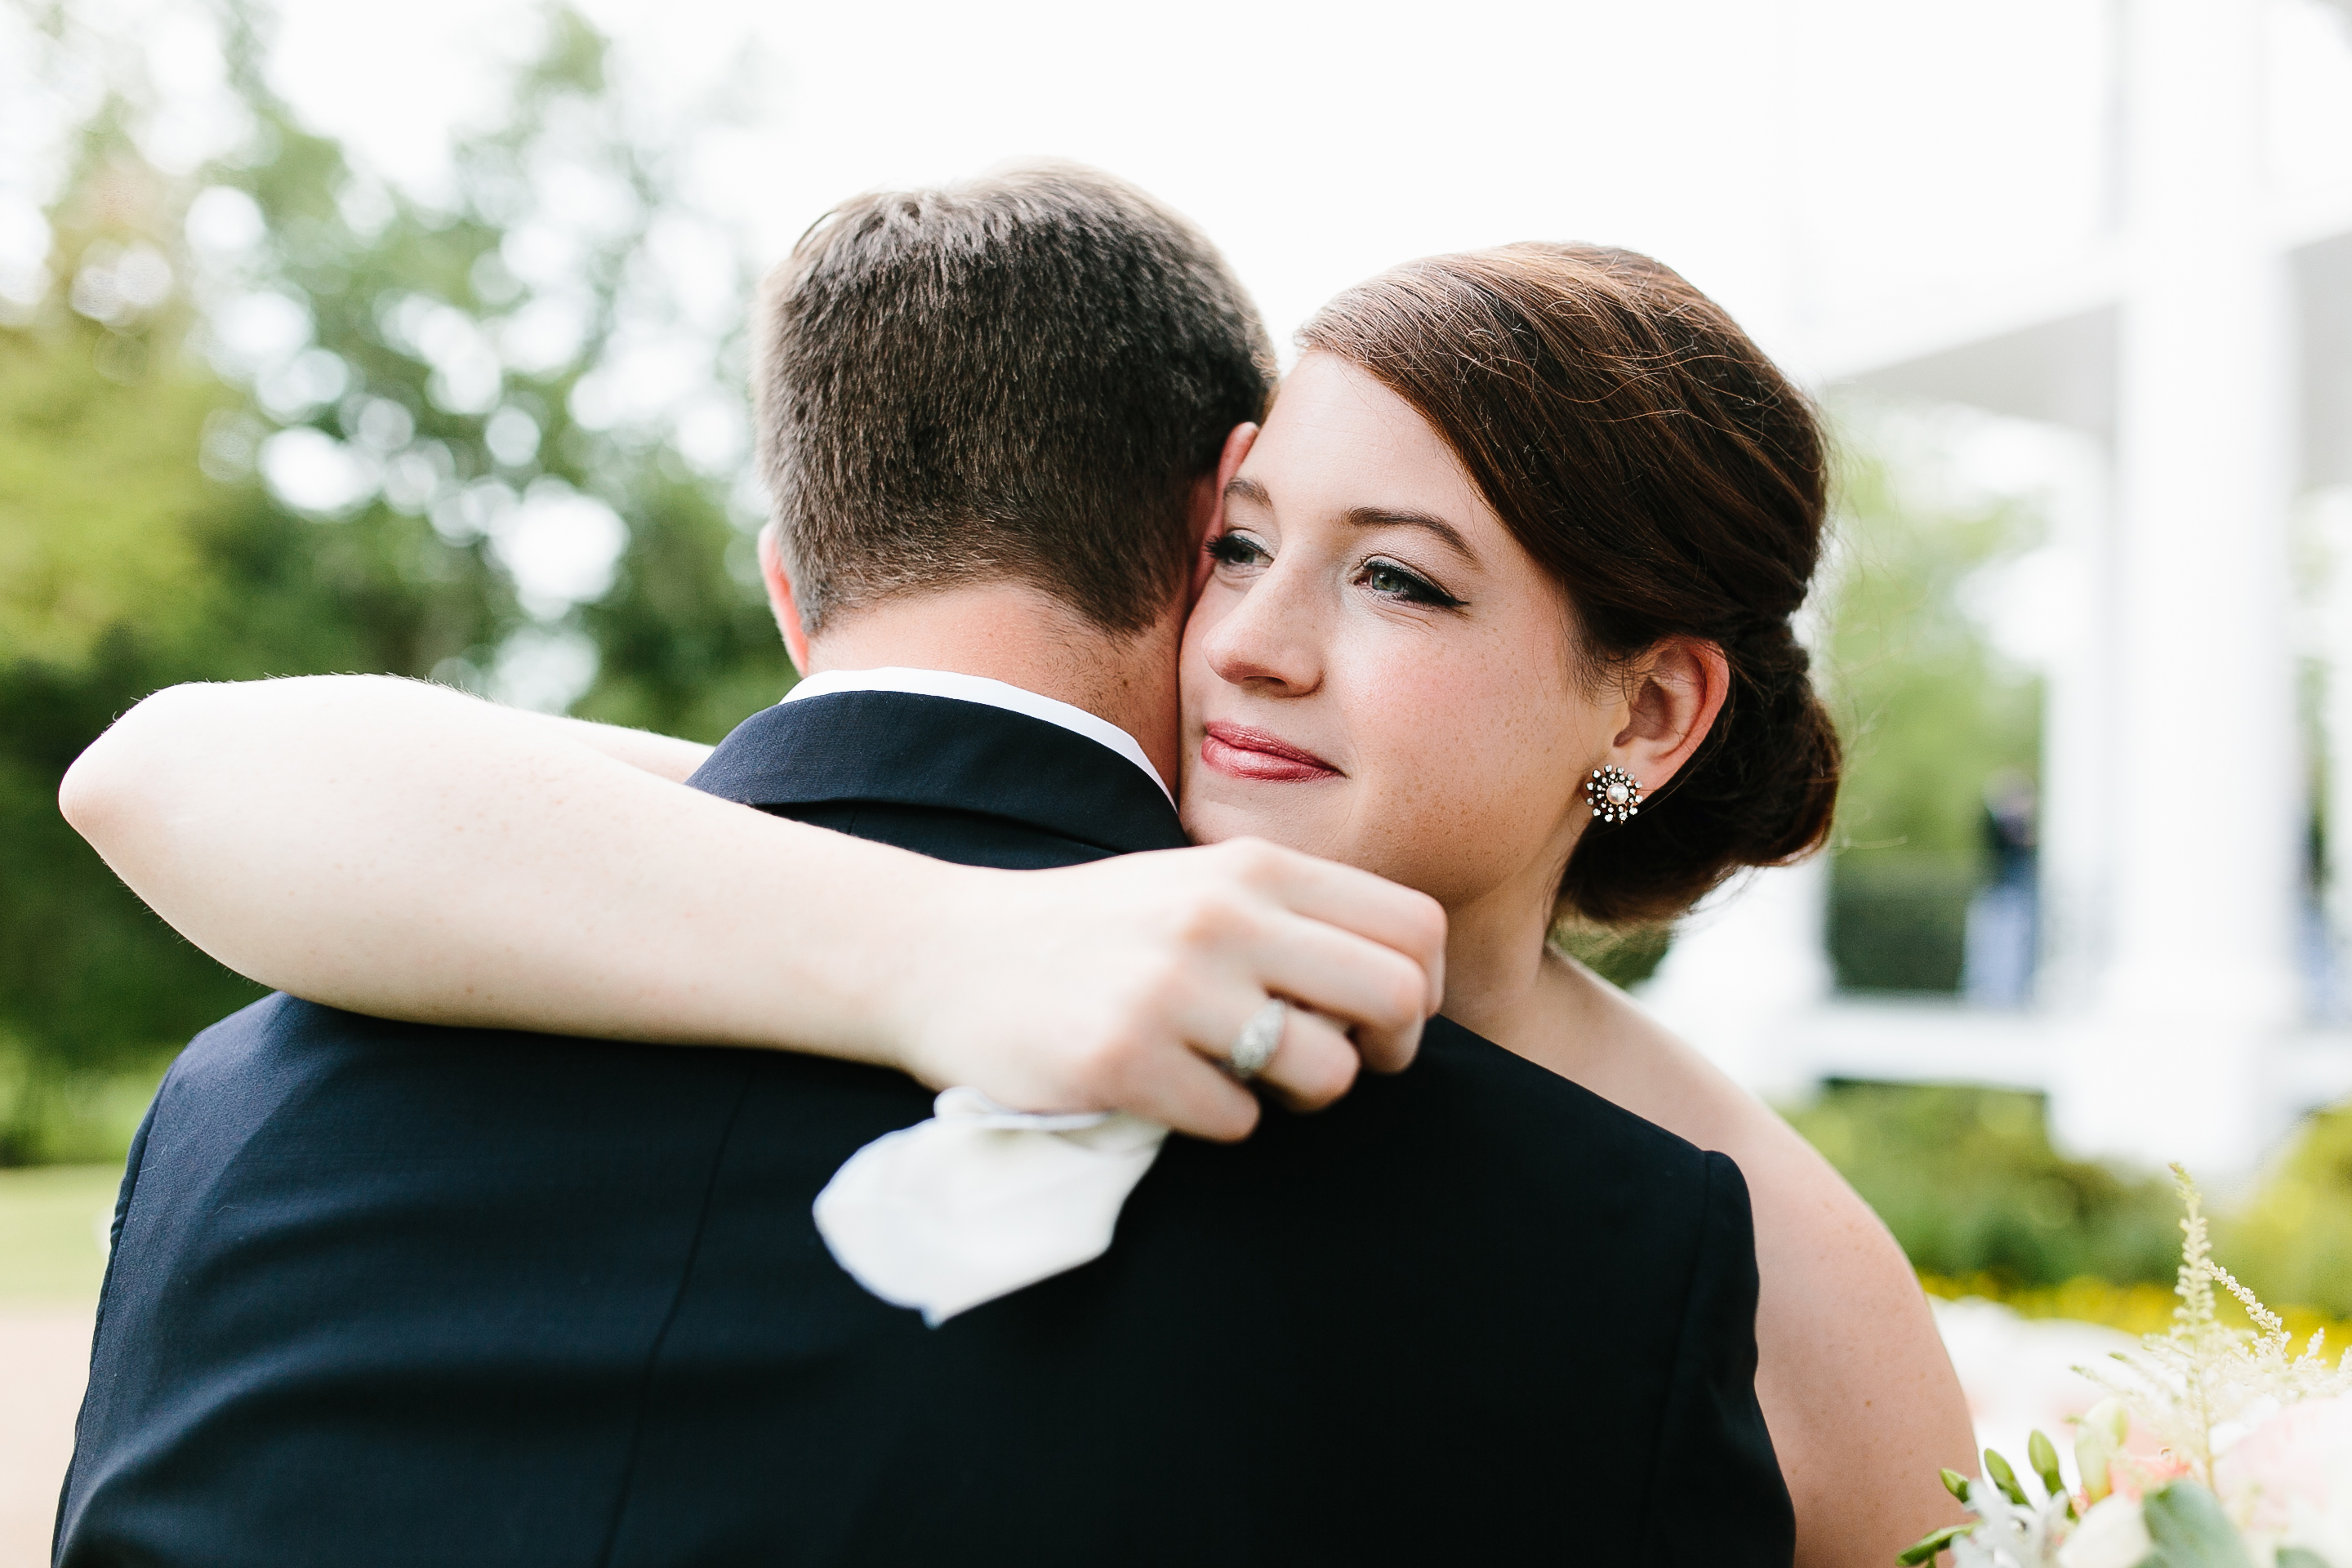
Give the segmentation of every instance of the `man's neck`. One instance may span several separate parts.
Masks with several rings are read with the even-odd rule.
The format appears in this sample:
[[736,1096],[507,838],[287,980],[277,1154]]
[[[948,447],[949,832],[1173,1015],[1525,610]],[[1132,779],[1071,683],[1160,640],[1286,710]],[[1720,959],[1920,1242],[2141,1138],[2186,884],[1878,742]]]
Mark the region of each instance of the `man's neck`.
[[1176,672],[1182,616],[1180,604],[1143,632],[1121,639],[1091,626],[1058,600],[1021,584],[993,583],[890,600],[844,615],[809,642],[811,673],[896,667],[948,671],[995,679],[1085,710],[1129,732],[1167,781],[1178,777],[1179,717]]

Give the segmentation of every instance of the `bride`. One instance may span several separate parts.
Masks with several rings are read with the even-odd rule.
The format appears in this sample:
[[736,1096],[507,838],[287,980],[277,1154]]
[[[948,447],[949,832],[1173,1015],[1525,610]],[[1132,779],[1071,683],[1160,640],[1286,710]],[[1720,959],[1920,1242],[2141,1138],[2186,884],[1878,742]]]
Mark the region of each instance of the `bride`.
[[[1563,920],[1607,925],[1669,921],[1737,869],[1802,856],[1828,831],[1839,753],[1790,626],[1819,558],[1827,477],[1811,407],[1719,310],[1664,267],[1622,250],[1528,244],[1410,264],[1339,296],[1301,331],[1302,355],[1261,431],[1244,425],[1227,446],[1181,650],[1180,805],[1196,847],[1034,873],[959,868],[743,809],[677,785],[706,750],[686,742],[505,710],[415,683],[342,677],[170,689],[143,702],[77,763],[62,795],[67,814],[132,886],[190,939],[247,974],[319,1002],[415,1021],[813,1051],[885,1063],[1030,1109],[1128,1109],[1209,1138],[1247,1135],[1257,1101],[1210,1067],[1253,997],[1281,991],[1365,1026],[1355,1041],[1373,1067],[1402,1065],[1438,938],[1434,910],[1360,874],[1414,889],[1443,911],[1443,1010],[1456,1022],[1738,1164],[1751,1188],[1760,1288],[1757,1391],[1795,1504],[1800,1563],[1875,1564],[1956,1513],[1935,1480],[1939,1465],[1974,1472],[1968,1412],[1921,1292],[1891,1237],[1832,1170],[1770,1110],[1549,942]],[[1268,1077],[1301,1109],[1344,1093],[1358,1058],[1334,1021],[1297,1009]],[[772,531],[761,553],[785,637],[811,667]],[[1366,964],[1360,935],[1429,960]]]

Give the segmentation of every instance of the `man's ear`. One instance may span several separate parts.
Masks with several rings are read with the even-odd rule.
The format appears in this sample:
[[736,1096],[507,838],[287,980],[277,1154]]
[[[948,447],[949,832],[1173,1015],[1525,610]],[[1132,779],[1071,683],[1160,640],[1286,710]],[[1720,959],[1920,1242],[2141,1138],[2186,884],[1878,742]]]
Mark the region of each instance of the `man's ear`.
[[1191,503],[1191,522],[1194,551],[1194,565],[1188,599],[1188,608],[1205,586],[1211,564],[1205,552],[1206,542],[1222,530],[1226,489],[1248,455],[1261,428],[1255,422],[1237,425],[1227,436],[1214,476],[1204,476],[1195,483]]
[[1729,673],[1727,658],[1717,643],[1691,637],[1673,637],[1655,645],[1635,668],[1625,723],[1612,741],[1609,762],[1631,773],[1645,792],[1660,789],[1691,759],[1710,731],[1728,694]]
[[812,671],[808,645],[789,573],[782,558],[778,523],[772,520],[761,530],[758,537],[759,563],[771,606],[796,672],[804,677]]

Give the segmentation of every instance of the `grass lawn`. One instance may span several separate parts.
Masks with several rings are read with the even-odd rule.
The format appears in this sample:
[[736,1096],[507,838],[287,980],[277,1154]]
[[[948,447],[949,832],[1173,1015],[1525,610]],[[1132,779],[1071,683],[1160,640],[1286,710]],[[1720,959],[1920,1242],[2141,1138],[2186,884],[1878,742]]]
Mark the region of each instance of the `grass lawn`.
[[105,1264],[105,1231],[121,1174],[120,1164],[0,1169],[0,1305],[87,1302],[97,1298]]

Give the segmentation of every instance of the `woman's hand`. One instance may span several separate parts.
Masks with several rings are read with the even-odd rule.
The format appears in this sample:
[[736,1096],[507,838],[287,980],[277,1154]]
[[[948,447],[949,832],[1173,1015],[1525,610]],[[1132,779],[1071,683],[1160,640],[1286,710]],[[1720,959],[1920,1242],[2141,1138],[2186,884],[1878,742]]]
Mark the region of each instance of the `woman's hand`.
[[405,1021],[647,1041],[792,1049],[900,1068],[937,1086],[964,1082],[1021,1110],[1125,1109],[1202,1137],[1240,1138],[1255,1123],[1256,1100],[1213,1067],[1269,994],[1302,1002],[1265,1078],[1294,1106],[1316,1108],[1344,1093],[1361,1058],[1379,1069],[1402,1067],[1440,994],[1444,920],[1433,900],[1360,872],[1257,843],[1167,852],[1042,873],[960,867],[760,813],[679,785],[706,749],[656,736],[518,712],[421,683],[371,677],[325,677],[174,688],[141,702],[73,765],[60,807],[129,885],[194,943],[248,977],[321,1004]]
[[1217,846],[1128,856],[1065,869],[961,877],[927,922],[931,931],[897,999],[902,1067],[932,1085],[969,1084],[1018,1109],[1120,1109],[1205,1138],[1245,1137],[1258,1118],[1256,1098],[1218,1068],[1248,1019],[1274,994],[1294,1002],[1279,1048],[1262,1077],[1295,1110],[1320,1109],[1349,1090],[1359,1064],[1394,1072],[1412,1061],[1423,1023],[1442,1002],[1445,917],[1434,900],[1370,874],[1251,838]]

